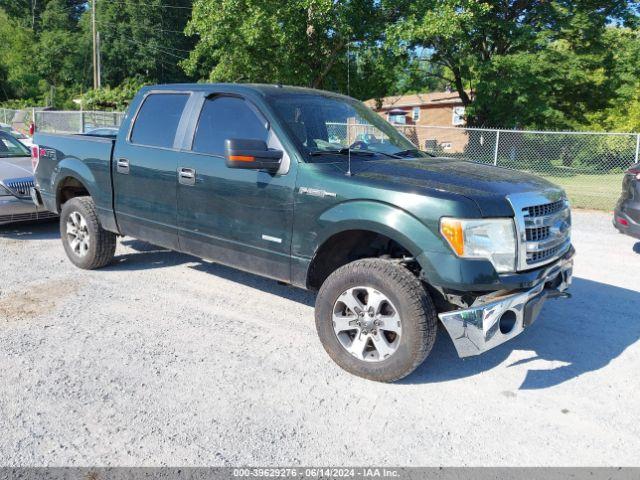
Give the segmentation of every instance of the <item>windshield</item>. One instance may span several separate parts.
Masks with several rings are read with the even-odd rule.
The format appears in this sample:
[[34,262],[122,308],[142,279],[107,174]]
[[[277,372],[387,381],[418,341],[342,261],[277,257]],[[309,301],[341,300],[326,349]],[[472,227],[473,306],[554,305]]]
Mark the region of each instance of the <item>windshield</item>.
[[0,158],[16,157],[20,157],[29,156],[30,154],[29,150],[21,143],[17,139],[10,135],[0,131]]
[[354,100],[319,94],[284,94],[271,97],[270,102],[281,119],[288,127],[305,152],[311,157],[320,157],[336,154],[359,154],[376,157],[381,156],[404,158],[431,156],[418,149],[392,126],[363,104]]

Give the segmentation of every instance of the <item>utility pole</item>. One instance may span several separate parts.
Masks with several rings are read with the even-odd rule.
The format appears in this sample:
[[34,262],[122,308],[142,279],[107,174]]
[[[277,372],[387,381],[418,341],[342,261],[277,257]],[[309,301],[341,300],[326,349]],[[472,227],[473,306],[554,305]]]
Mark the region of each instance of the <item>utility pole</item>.
[[98,69],[98,52],[96,24],[96,0],[92,0],[92,28],[93,50],[93,88],[96,90],[100,88],[100,83]]
[[100,33],[98,30],[97,35],[97,88],[101,90],[101,42]]

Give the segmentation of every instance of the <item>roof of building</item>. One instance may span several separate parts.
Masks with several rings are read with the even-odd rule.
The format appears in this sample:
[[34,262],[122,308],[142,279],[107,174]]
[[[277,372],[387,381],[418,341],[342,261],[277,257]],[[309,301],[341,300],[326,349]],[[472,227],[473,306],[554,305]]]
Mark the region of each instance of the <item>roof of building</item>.
[[[408,107],[436,105],[447,104],[461,104],[461,100],[457,92],[431,92],[424,93],[385,97],[381,99],[381,109]],[[364,102],[371,108],[375,109],[378,103],[378,99],[370,99]]]

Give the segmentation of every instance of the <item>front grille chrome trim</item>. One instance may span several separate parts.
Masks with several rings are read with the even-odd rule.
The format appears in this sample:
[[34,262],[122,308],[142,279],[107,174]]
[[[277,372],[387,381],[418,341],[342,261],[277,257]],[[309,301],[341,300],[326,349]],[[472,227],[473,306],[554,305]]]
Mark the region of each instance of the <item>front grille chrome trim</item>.
[[30,198],[30,189],[35,186],[33,177],[25,177],[21,178],[3,179],[0,183],[3,186],[13,195],[19,198]]
[[571,219],[569,204],[563,192],[559,190],[552,189],[541,193],[534,193],[514,194],[507,197],[514,211],[517,234],[517,271],[530,270],[550,263],[558,259],[567,252],[571,245],[570,233]]

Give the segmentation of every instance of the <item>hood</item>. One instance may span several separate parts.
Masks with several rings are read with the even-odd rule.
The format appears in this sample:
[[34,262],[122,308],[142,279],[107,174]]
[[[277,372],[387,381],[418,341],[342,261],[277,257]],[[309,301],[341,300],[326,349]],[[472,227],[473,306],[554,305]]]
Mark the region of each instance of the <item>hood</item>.
[[0,181],[7,179],[11,179],[29,177],[33,176],[32,166],[30,157],[18,157],[6,158],[0,157]]
[[352,162],[352,172],[355,178],[382,181],[414,190],[438,190],[462,195],[474,201],[484,216],[513,216],[513,211],[506,197],[511,194],[530,192],[541,193],[562,192],[561,188],[537,176],[514,170],[449,158],[418,158],[414,159],[357,160]]

